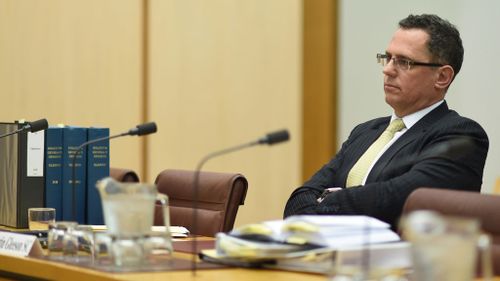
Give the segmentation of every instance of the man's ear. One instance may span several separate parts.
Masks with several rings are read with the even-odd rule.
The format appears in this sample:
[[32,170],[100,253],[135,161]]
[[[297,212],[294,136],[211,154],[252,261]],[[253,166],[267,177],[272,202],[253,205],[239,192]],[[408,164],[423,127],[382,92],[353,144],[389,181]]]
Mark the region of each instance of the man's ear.
[[445,65],[445,66],[440,67],[437,72],[437,79],[435,83],[436,88],[445,89],[450,85],[453,80],[454,76],[454,72],[453,68],[449,65]]

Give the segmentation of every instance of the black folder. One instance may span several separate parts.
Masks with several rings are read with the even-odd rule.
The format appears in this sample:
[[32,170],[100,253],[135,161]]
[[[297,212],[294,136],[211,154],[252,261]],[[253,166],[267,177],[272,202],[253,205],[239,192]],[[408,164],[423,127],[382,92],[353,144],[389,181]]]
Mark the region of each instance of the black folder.
[[[3,225],[18,228],[28,228],[28,209],[32,207],[44,207],[44,131],[33,134],[42,134],[35,136],[31,133],[24,131],[23,132],[9,136],[0,139],[0,224]],[[14,131],[20,128],[24,124],[16,123],[0,123],[0,135]]]

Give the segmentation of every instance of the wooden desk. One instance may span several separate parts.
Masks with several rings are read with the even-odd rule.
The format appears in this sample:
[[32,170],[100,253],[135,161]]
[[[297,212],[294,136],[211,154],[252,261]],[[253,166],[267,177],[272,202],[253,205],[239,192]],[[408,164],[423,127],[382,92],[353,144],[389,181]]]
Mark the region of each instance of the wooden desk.
[[[25,257],[19,257],[0,255],[0,280],[4,280],[19,279],[20,277],[36,279],[59,280],[70,280],[74,281],[85,280],[93,281],[104,280],[146,280],[150,281],[163,280],[175,281],[188,280],[203,280],[210,281],[231,280],[252,281],[256,280],[281,281],[297,280],[306,281],[324,281],[328,278],[322,275],[303,273],[272,270],[233,268],[205,269],[199,269],[195,276],[188,270],[153,272],[121,273],[109,273],[71,265],[35,258]],[[192,257],[190,254],[174,253],[174,257],[188,259]],[[500,281],[500,277],[496,277],[493,281]]]
[[[6,278],[16,278],[12,274],[20,275],[43,279],[54,280],[70,280],[74,281],[85,280],[93,281],[102,280],[146,280],[150,281],[161,280],[181,281],[182,280],[205,280],[209,281],[232,280],[250,281],[266,279],[276,281],[302,280],[306,281],[325,280],[325,276],[311,274],[269,270],[260,270],[233,268],[198,270],[194,277],[190,271],[179,271],[128,273],[107,273],[69,265],[60,263],[33,258],[25,258],[0,255],[0,281],[2,275]],[[190,257],[184,253],[185,259]],[[176,254],[174,255],[180,256],[184,254]]]
[[[25,258],[0,255],[0,280],[10,280],[3,278],[17,278],[8,274],[13,274],[51,280],[69,280],[76,281],[83,280],[96,281],[101,280],[105,281],[110,280],[133,280],[164,281],[199,280],[210,281],[231,280],[248,281],[263,280],[282,281],[297,280],[306,281],[327,280],[325,276],[312,274],[281,271],[251,269],[233,268],[198,270],[194,277],[190,271],[146,272],[148,273],[107,273],[59,263],[32,258]],[[500,281],[500,277],[496,277],[493,281]]]

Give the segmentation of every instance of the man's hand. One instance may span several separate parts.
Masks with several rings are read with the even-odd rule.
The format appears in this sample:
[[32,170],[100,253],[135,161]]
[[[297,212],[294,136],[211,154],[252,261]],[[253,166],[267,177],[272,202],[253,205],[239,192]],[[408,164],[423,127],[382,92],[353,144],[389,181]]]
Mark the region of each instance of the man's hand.
[[329,188],[325,189],[319,198],[317,198],[317,202],[320,203],[326,198],[329,194],[342,189],[343,188],[337,187],[331,187],[333,188]]

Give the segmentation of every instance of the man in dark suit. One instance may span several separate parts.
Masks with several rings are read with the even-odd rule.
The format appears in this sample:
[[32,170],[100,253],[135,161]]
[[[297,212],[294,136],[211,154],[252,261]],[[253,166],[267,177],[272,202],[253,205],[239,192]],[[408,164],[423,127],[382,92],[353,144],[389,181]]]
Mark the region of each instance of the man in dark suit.
[[484,166],[489,145],[487,135],[479,124],[449,109],[444,98],[451,83],[460,70],[464,51],[458,30],[449,22],[434,15],[411,15],[399,22],[399,28],[394,34],[384,54],[378,54],[377,59],[383,66],[385,100],[393,109],[392,116],[375,119],[356,126],[333,159],[319,170],[313,177],[293,192],[285,207],[284,217],[299,214],[361,214],[374,217],[390,223],[395,229],[407,196],[418,187],[430,187],[480,191]]

